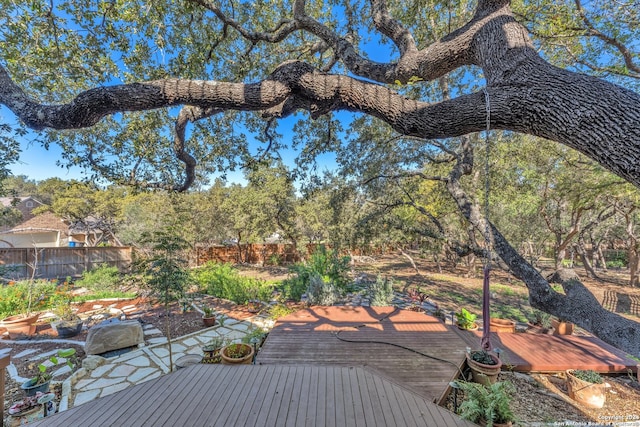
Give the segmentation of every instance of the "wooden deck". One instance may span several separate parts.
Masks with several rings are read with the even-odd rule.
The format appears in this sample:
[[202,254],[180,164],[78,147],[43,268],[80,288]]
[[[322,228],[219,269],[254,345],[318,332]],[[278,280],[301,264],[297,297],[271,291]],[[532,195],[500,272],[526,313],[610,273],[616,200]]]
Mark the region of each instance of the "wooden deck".
[[[280,319],[269,335],[257,358],[257,366],[196,365],[54,415],[34,425],[59,426],[309,426],[432,426],[473,426],[433,403],[446,395],[449,383],[463,368],[465,347],[478,347],[481,333],[460,331],[424,314],[390,307],[313,307]],[[592,337],[493,333],[492,345],[504,350],[502,360],[517,371],[556,372],[571,368],[592,369],[605,373],[638,371],[637,362],[626,357],[624,353]]]
[[[456,378],[464,362],[466,344],[460,336],[433,317],[420,313],[388,307],[334,307],[315,307],[297,312],[280,319],[270,333],[257,358],[257,364],[336,365],[351,366],[363,366],[418,393],[426,399],[439,402],[447,390],[449,382]],[[426,357],[415,351],[431,356]],[[379,342],[395,344],[388,345]]]
[[203,426],[382,426],[474,426],[448,411],[413,393],[362,368],[307,366],[254,366],[250,365],[232,366],[198,364],[79,406],[37,422],[33,426],[101,426],[188,426],[192,427]]
[[[503,362],[513,367],[513,370],[521,372],[542,372],[546,373],[563,372],[568,369],[588,369],[603,373],[619,373],[638,372],[638,362],[627,357],[624,352],[612,346],[593,336],[581,336],[575,335],[563,336],[517,333],[491,333],[491,347],[505,350],[501,357]],[[470,332],[457,330],[458,334],[466,341],[468,346],[477,346],[481,338],[481,332]]]

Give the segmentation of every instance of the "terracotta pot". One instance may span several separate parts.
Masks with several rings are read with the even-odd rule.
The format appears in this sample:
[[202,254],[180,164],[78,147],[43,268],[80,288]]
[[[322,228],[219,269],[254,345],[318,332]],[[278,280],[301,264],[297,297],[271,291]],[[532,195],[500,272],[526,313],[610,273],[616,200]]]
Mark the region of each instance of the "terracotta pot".
[[495,365],[491,365],[483,364],[473,360],[471,356],[468,353],[466,356],[468,365],[472,371],[473,381],[480,384],[489,385],[495,383],[500,372],[502,364],[501,360],[491,353],[490,356],[496,363]]
[[0,326],[7,330],[11,339],[14,339],[20,335],[33,335],[36,331],[36,323],[40,314],[40,312],[29,316],[21,315],[10,316],[0,321]]
[[586,406],[592,408],[602,408],[606,400],[606,385],[603,383],[597,384],[585,381],[576,377],[572,374],[573,370],[568,370],[566,373],[566,381],[569,397]]
[[554,329],[554,335],[572,335],[574,327],[573,323],[569,322],[560,321],[553,319],[552,321],[552,325]]
[[207,327],[211,327],[215,325],[216,317],[214,316],[207,317],[203,316],[202,318],[204,326]]
[[[222,360],[222,364],[230,365],[243,364],[251,364],[254,354],[254,350],[252,346],[247,344],[241,343],[243,344],[232,344],[228,346],[224,347],[220,350],[220,355]],[[235,356],[230,355],[229,352],[230,348],[234,348],[234,346],[240,346],[239,355]]]
[[516,323],[512,320],[496,318],[490,318],[490,331],[495,332],[514,333],[515,331]]

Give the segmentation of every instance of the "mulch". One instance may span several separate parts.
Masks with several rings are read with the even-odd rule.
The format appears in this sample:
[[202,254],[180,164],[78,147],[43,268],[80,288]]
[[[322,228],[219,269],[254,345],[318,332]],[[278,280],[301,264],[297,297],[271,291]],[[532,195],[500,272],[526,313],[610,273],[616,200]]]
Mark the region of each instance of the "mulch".
[[[76,305],[80,314],[96,310],[98,306],[120,308],[135,305],[138,309],[126,317],[130,319],[137,319],[143,324],[151,324],[166,336],[168,323],[169,332],[173,338],[189,334],[205,328],[200,312],[191,307],[186,311],[177,303],[172,303],[167,311],[164,306],[153,302],[145,298],[136,298],[116,301],[99,301],[87,302]],[[48,322],[42,322],[37,323],[36,334],[30,337],[22,337],[20,344],[9,344],[0,339],[0,349],[11,348],[11,361],[22,377],[29,378],[35,375],[37,365],[43,360],[33,361],[29,360],[29,356],[18,358],[14,357],[26,349],[35,349],[34,355],[42,354],[61,347],[60,343],[48,342],[44,340],[57,339],[57,335]],[[248,306],[241,306],[229,301],[207,296],[204,296],[195,303],[199,306],[203,304],[213,307],[219,312],[236,319],[245,319],[256,315],[249,311]],[[4,415],[12,405],[22,399],[24,395],[19,383],[6,376],[5,384]],[[65,347],[74,347],[80,363],[86,357],[82,346],[69,344]],[[74,341],[85,342],[88,332],[86,328],[81,333],[68,339]],[[63,382],[70,374],[55,379]]]

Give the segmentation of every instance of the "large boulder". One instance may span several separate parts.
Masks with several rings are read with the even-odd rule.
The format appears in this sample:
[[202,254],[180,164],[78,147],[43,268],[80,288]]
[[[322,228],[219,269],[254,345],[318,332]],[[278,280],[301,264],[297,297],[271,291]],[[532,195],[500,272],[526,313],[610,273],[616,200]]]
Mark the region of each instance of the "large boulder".
[[111,323],[107,323],[96,325],[89,330],[85,344],[85,353],[88,355],[96,355],[111,351],[130,347],[144,343],[144,336],[142,328],[138,321],[133,320]]

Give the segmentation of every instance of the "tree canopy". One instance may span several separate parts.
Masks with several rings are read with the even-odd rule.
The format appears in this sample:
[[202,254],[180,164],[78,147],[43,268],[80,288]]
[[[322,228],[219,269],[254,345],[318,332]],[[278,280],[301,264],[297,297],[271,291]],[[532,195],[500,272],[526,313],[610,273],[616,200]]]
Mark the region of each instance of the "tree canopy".
[[[494,251],[528,285],[532,304],[569,319],[635,354],[640,354],[640,329],[637,324],[605,311],[572,276],[558,274],[566,294],[554,292],[545,278],[519,255],[493,224],[488,224],[467,181],[473,181],[474,144],[469,134],[485,130],[514,132],[544,138],[574,149],[639,188],[640,184],[640,95],[636,92],[640,71],[638,63],[638,11],[632,0],[573,2],[486,0],[467,2],[358,0],[315,2],[300,0],[219,1],[187,0],[148,3],[144,1],[35,1],[24,3],[0,0],[0,102],[20,120],[17,124],[3,124],[0,136],[15,159],[15,136],[25,133],[25,127],[41,132],[41,143],[62,145],[66,162],[87,164],[98,174],[117,182],[185,191],[207,173],[274,157],[289,142],[280,136],[276,121],[291,116],[303,117],[290,143],[301,151],[300,164],[307,167],[319,153],[342,150],[337,114],[346,111],[387,129],[388,138],[360,139],[361,146],[376,145],[367,161],[379,161],[379,172],[394,174],[395,165],[413,166],[444,161],[451,167],[430,177],[443,184],[477,235],[490,228]],[[588,320],[579,320],[580,312],[591,312]]]

